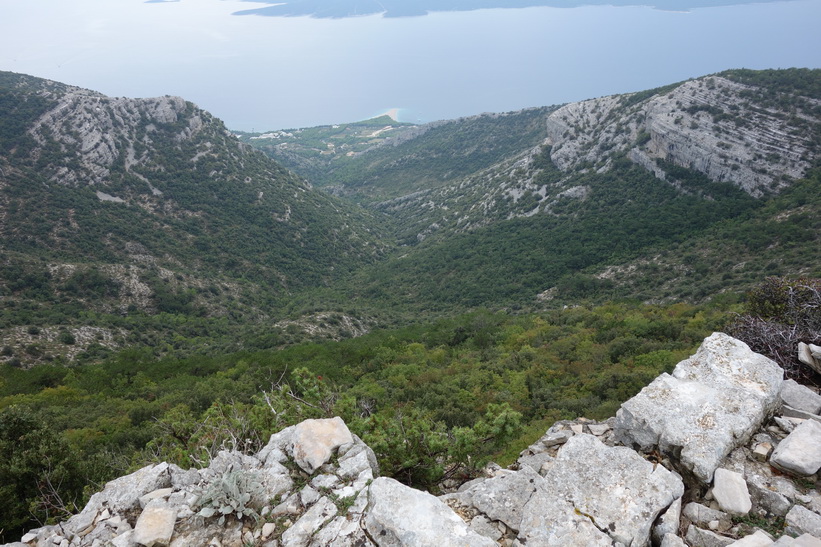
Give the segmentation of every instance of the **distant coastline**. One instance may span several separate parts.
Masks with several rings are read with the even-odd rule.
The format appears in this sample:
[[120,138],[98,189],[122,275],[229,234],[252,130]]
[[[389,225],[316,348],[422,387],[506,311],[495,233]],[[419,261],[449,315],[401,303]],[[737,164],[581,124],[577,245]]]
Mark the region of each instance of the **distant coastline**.
[[274,4],[267,7],[237,11],[232,15],[256,15],[272,17],[296,17],[305,16],[324,19],[336,19],[381,14],[385,17],[409,17],[424,16],[434,12],[541,7],[572,8],[587,6],[644,6],[667,11],[688,11],[692,9],[760,3],[786,2],[791,0],[669,0],[665,1],[653,0],[461,0],[443,6],[440,2],[429,0],[384,0],[380,1],[344,0],[321,0],[314,2],[295,0],[283,2],[279,0],[245,0],[251,2],[266,4]]

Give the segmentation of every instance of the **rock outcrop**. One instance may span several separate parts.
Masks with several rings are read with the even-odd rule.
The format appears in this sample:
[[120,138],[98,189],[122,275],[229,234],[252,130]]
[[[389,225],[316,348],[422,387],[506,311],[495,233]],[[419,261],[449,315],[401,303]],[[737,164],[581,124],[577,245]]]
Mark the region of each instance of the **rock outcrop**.
[[[61,524],[33,530],[12,546],[62,547],[245,546],[560,546],[816,546],[821,545],[821,496],[817,491],[821,424],[814,417],[769,420],[781,403],[813,396],[782,380],[780,369],[739,342],[721,334],[713,334],[693,357],[678,364],[672,376],[663,375],[622,407],[618,416],[601,423],[586,419],[558,422],[524,452],[511,470],[488,466],[488,473],[439,498],[380,476],[374,453],[338,418],[306,421],[276,433],[259,453],[252,455],[223,451],[206,468],[185,470],[170,464],[152,465],[108,483],[79,514]],[[670,441],[671,427],[682,428],[690,438]],[[641,410],[643,405],[656,410],[657,420]],[[662,416],[674,413],[678,422],[665,422]],[[792,432],[784,431],[777,423],[791,424]],[[683,429],[689,424],[701,424],[701,429]],[[704,435],[704,429],[724,433]]]
[[584,163],[596,164],[615,152],[626,153],[631,160],[663,179],[676,183],[657,160],[692,169],[716,181],[731,182],[755,197],[784,187],[787,180],[801,177],[810,165],[807,161],[814,149],[806,124],[817,127],[811,112],[819,102],[809,97],[802,98],[802,107],[794,119],[774,103],[759,103],[756,98],[763,90],[717,74],[685,82],[642,100],[640,95],[610,96],[566,105],[549,116],[547,123],[553,161],[561,170],[569,170]]
[[616,415],[615,433],[620,443],[645,451],[655,449],[675,459],[678,469],[684,476],[708,485],[722,459],[739,444],[746,442],[760,425],[763,419],[772,413],[777,403],[784,371],[773,361],[753,352],[743,343],[724,334],[717,333],[709,337],[694,356],[678,364],[671,375],[663,374],[622,406]]

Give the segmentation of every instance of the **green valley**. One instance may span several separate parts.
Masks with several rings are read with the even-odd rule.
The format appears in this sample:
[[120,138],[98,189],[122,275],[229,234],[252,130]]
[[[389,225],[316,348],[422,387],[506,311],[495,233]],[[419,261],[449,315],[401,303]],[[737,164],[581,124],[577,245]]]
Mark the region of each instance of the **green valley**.
[[817,386],[821,380],[794,358],[795,335],[819,345],[817,297],[821,263],[821,70],[790,70],[728,71],[644,92],[418,125],[400,123],[387,116],[355,123],[251,133],[232,133],[220,120],[181,98],[125,99],[18,74],[0,72],[0,497],[17,500],[0,512],[0,527],[8,534],[71,514],[104,482],[154,460],[201,467],[220,449],[259,450],[271,433],[307,418],[339,416],[375,451],[384,474],[434,490],[443,481],[472,479],[490,458],[506,465],[555,419],[606,418],[648,382],[686,356],[712,331],[729,330],[750,342],[764,330],[782,337],[780,363],[791,376]]

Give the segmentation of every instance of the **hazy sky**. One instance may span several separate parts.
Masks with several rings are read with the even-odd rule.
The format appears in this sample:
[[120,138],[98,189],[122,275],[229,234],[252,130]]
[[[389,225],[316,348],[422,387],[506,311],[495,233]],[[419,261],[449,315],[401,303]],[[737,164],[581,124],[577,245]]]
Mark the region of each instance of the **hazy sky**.
[[821,67],[821,0],[801,0],[703,8],[680,12],[643,7],[588,6],[569,9],[539,7],[432,13],[426,16],[391,18],[374,15],[336,19],[237,15],[264,5],[236,0],[183,0],[174,2],[135,0],[0,0],[0,69],[25,73],[97,90],[109,95],[136,97],[179,95],[222,118],[231,129],[258,131],[354,121],[400,107],[407,121],[428,121],[490,111],[508,111],[654,87],[729,68]]

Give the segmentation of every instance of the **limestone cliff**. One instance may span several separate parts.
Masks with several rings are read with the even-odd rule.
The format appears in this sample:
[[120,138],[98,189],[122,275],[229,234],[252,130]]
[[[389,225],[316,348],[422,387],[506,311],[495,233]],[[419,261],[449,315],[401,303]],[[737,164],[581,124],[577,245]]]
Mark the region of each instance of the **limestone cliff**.
[[612,96],[566,105],[549,116],[547,122],[552,159],[561,170],[566,171],[588,164],[607,169],[609,156],[627,152],[630,158],[661,178],[676,182],[656,160],[662,160],[700,172],[715,181],[730,182],[756,197],[782,189],[793,179],[803,176],[819,152],[817,135],[821,127],[818,112],[821,102],[818,98],[776,92],[736,81],[725,76],[715,75],[688,81],[643,100],[640,94]]

